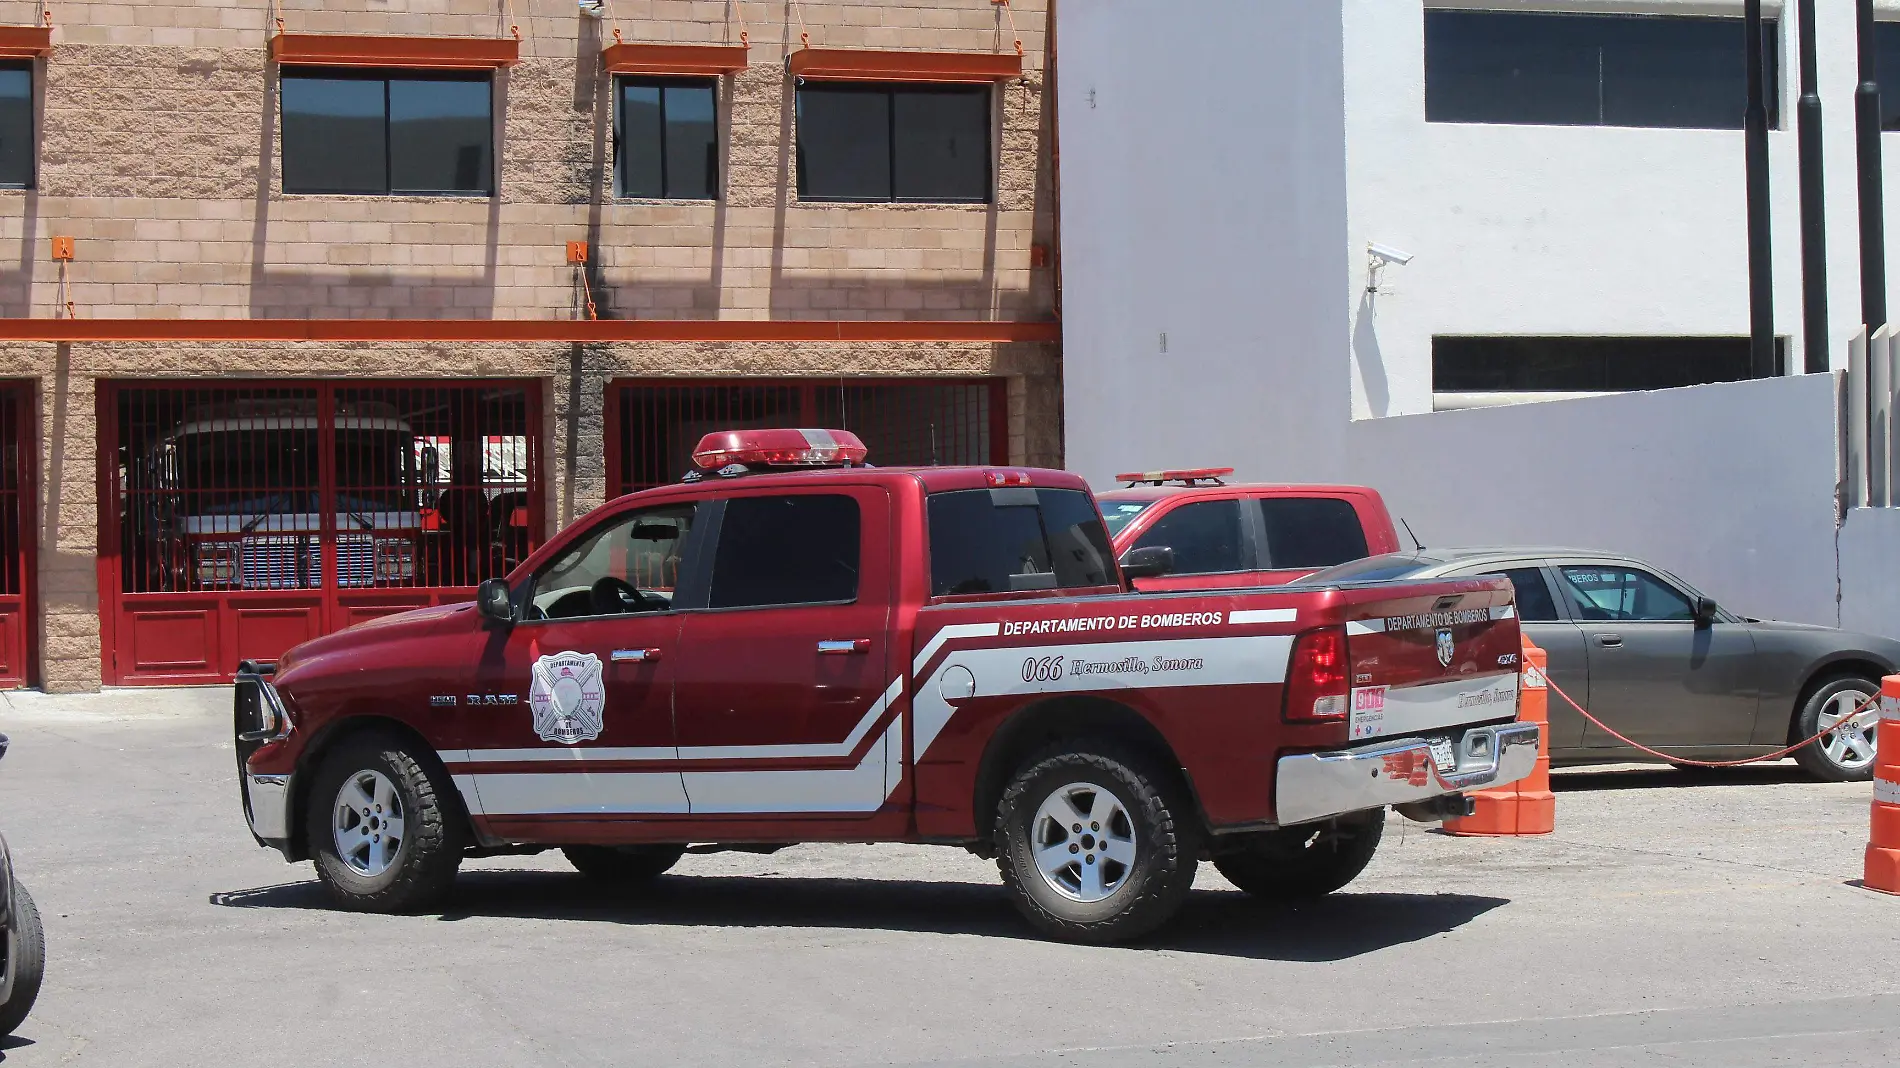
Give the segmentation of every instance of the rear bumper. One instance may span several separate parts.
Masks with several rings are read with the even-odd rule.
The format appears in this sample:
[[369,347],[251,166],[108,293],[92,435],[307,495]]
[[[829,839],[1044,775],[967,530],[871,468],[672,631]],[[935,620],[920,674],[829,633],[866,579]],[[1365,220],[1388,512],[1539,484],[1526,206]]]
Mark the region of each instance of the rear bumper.
[[1276,820],[1281,825],[1293,825],[1386,806],[1416,802],[1455,793],[1505,785],[1530,775],[1536,764],[1541,727],[1533,722],[1450,730],[1439,736],[1452,741],[1458,767],[1442,772],[1434,760],[1427,737],[1387,739],[1355,749],[1284,756],[1278,761],[1275,792]]

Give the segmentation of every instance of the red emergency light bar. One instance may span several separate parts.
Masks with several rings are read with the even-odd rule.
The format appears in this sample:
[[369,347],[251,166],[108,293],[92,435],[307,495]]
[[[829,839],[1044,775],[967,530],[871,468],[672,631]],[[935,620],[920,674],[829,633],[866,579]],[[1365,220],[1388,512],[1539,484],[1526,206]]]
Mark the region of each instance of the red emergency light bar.
[[749,466],[842,466],[863,465],[869,451],[853,433],[840,430],[806,429],[757,429],[711,433],[704,436],[693,453],[693,461],[700,469],[715,470],[734,464]]
[[1159,486],[1167,482],[1180,482],[1188,487],[1203,482],[1220,486],[1224,477],[1235,473],[1232,467],[1125,473],[1115,475],[1116,480],[1128,483],[1130,488],[1137,485],[1148,484]]

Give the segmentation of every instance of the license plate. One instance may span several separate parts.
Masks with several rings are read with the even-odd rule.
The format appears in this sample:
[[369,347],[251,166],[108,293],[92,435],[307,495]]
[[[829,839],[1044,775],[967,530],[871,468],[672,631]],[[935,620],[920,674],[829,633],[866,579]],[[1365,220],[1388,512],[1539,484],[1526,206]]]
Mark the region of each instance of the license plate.
[[1442,772],[1456,771],[1457,761],[1452,742],[1448,739],[1438,738],[1429,740],[1430,749],[1437,768]]

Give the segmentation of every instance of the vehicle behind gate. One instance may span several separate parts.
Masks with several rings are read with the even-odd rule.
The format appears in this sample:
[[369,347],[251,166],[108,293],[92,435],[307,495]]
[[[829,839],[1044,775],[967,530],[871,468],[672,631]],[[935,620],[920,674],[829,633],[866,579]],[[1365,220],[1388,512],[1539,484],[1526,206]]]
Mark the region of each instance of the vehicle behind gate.
[[1467,811],[1463,791],[1520,779],[1535,763],[1538,727],[1515,723],[1519,637],[1508,581],[1487,579],[1151,594],[1128,591],[1094,500],[1077,477],[1056,471],[980,468],[874,469],[846,432],[768,430],[708,435],[686,480],[612,501],[479,591],[477,602],[395,616],[296,647],[276,665],[245,665],[238,678],[236,726],[245,811],[254,835],[292,860],[311,858],[338,901],[364,909],[416,909],[442,899],[463,857],[559,847],[588,876],[631,882],[664,873],[690,843],[763,849],[812,840],[952,843],[995,858],[1022,911],[1048,934],[1101,942],[1151,931],[1177,910],[1203,857],[1256,896],[1325,894],[1355,877],[1376,850],[1387,805],[1423,821]]

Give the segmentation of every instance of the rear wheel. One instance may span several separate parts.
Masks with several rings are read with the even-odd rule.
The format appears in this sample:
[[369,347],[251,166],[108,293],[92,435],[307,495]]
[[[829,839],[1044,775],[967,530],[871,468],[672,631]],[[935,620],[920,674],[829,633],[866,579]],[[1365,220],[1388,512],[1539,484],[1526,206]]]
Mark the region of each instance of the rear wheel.
[[23,885],[15,881],[13,885],[14,923],[7,967],[13,972],[11,992],[4,1004],[0,1004],[0,1035],[10,1035],[18,1028],[32,1009],[42,983],[45,957],[44,935],[40,915],[34,901]]
[[650,845],[624,847],[578,846],[563,847],[562,851],[570,863],[586,878],[604,883],[637,884],[651,881],[672,868],[684,856],[684,845]]
[[1319,824],[1297,826],[1251,836],[1244,847],[1215,855],[1213,862],[1217,870],[1238,888],[1255,897],[1272,900],[1291,901],[1315,898],[1337,891],[1355,879],[1369,865],[1383,837],[1384,809],[1342,817]]
[[1858,677],[1843,677],[1825,682],[1813,692],[1797,711],[1793,729],[1793,742],[1808,738],[1845,720],[1851,720],[1850,724],[1795,752],[1796,759],[1810,774],[1827,781],[1863,781],[1871,778],[1875,754],[1875,739],[1879,718],[1878,702],[1874,700],[1881,688],[1877,681]]
[[1155,761],[1112,742],[1096,741],[1055,746],[1024,763],[1002,796],[995,830],[999,870],[1020,911],[1045,934],[1074,941],[1104,943],[1125,941],[1150,933],[1174,917],[1191,887],[1197,865],[1200,831],[1188,799]]
[[431,908],[447,896],[461,861],[463,824],[449,784],[437,768],[411,752],[403,739],[386,734],[367,734],[346,740],[323,760],[308,798],[307,833],[319,877],[334,900],[345,907],[361,911],[398,912]]

